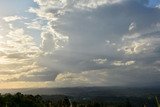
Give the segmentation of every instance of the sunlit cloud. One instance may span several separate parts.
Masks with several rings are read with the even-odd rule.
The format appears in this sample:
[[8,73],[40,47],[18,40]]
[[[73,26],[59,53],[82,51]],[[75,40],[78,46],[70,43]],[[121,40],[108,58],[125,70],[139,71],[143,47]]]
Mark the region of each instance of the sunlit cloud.
[[93,9],[99,7],[97,6],[107,5],[108,4],[109,5],[121,2],[123,0],[86,0],[88,1],[84,0],[78,0],[78,1],[75,6],[75,7],[83,9],[90,8],[92,9],[93,7]]
[[107,74],[106,72],[102,71],[98,71],[94,70],[96,71],[85,71],[78,73],[73,73],[67,72],[58,74],[56,78],[55,77],[55,82],[56,82],[63,85],[68,86],[73,86],[71,85],[76,86],[85,86],[89,85],[90,86],[94,84],[98,86],[100,86],[105,83],[106,80],[108,75]]
[[122,51],[126,54],[132,55],[133,54],[137,54],[144,53],[153,52],[157,47],[159,43],[159,38],[156,38],[153,37],[149,38],[144,38],[146,39],[142,38],[144,39],[139,38],[134,40],[135,39],[131,40],[127,40],[124,46],[123,46],[119,49],[118,50],[118,51]]
[[39,72],[43,70],[44,68],[38,65],[37,61],[37,58],[41,53],[40,49],[38,48],[34,42],[32,37],[26,34],[25,34],[23,29],[13,29],[5,36],[1,36],[2,38],[0,44],[0,48],[1,58],[0,56],[1,61],[0,68],[1,66],[0,73],[0,80],[2,81],[6,81],[13,78],[19,78],[20,76],[29,74],[35,72]]
[[24,17],[16,16],[17,15],[13,16],[8,16],[3,18],[4,21],[9,22],[15,21],[18,20],[24,19]]

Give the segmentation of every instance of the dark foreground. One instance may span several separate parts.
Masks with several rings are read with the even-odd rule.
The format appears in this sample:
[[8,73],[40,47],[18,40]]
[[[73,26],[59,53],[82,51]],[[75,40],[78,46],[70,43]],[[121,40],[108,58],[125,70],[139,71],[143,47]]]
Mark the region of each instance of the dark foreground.
[[[92,88],[71,88],[51,89],[36,89],[28,91],[28,88],[27,91],[21,91],[22,93],[17,92],[19,93],[6,94],[4,93],[0,95],[0,107],[160,107],[160,92],[159,88],[153,89],[134,88],[129,89],[119,88],[106,88],[102,87],[96,88],[90,87]],[[42,95],[36,95],[35,91],[36,92]],[[16,90],[19,91],[21,90]]]

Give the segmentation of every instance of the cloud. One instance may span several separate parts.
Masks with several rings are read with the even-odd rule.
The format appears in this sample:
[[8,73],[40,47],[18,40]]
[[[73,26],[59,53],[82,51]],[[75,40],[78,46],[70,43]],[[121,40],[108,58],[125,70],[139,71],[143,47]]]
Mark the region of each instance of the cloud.
[[107,73],[103,71],[82,71],[84,72],[76,73],[69,73],[71,72],[62,73],[58,74],[56,78],[55,77],[55,82],[62,84],[66,86],[86,86],[90,85],[91,86],[96,84],[97,86],[99,85],[100,87],[103,83],[104,82],[106,81],[107,77]]
[[94,62],[98,64],[103,64],[107,62],[107,61],[106,57],[105,59],[93,59],[93,63]]
[[98,7],[99,6],[100,6],[108,4],[109,5],[121,2],[123,0],[79,0],[75,6],[75,7],[83,9],[89,8],[93,8],[93,9]]
[[[139,67],[141,68],[128,68],[126,67],[123,69],[116,68],[111,70],[105,69],[90,71],[84,71],[77,73],[68,72],[60,73],[56,78],[54,81],[32,81],[33,82],[29,81],[30,82],[23,81],[5,82],[1,82],[0,86],[2,86],[2,88],[22,88],[26,87],[31,88],[35,88],[57,87],[66,87],[85,86],[153,86],[158,85],[156,84],[160,82],[159,79],[159,72],[156,70],[150,67],[145,68]],[[138,71],[140,70],[141,72]]]
[[[97,79],[101,85],[109,84],[120,85],[124,85],[132,83],[136,86],[136,82],[142,81],[141,84],[145,83],[149,85],[149,81],[146,81],[146,79],[142,79],[143,75],[147,76],[149,73],[151,78],[156,76],[151,72],[147,73],[142,69],[138,66],[143,66],[145,70],[149,66],[151,67],[150,71],[156,67],[151,64],[159,56],[156,52],[158,51],[159,41],[159,33],[158,22],[160,22],[160,13],[159,9],[147,6],[148,0],[104,0],[98,1],[100,0],[78,0],[74,1],[70,0],[61,0],[57,1],[49,0],[44,1],[42,0],[33,0],[39,5],[37,8],[33,7],[29,9],[29,12],[35,13],[40,20],[46,22],[42,27],[41,40],[42,38],[41,50],[45,54],[40,57],[40,64],[47,68],[48,73],[53,73],[55,80],[61,82],[59,83],[67,84],[69,83],[65,81],[71,81],[75,84],[87,84],[88,81],[92,81],[92,79],[89,75],[96,77],[91,73],[98,74],[102,69],[106,69],[102,72],[106,72],[107,76],[105,82],[100,81],[102,80]],[[135,79],[130,80],[132,74],[139,76]],[[85,75],[84,76],[83,72],[90,72]],[[154,83],[156,80],[151,81],[150,83]],[[96,73],[91,71],[96,70]],[[97,78],[101,78],[98,75]],[[116,81],[117,77],[119,79]],[[67,73],[64,71],[68,71]]]
[[115,61],[114,60],[113,65],[118,66],[126,66],[131,65],[135,63],[135,61],[125,61],[127,62],[119,61]]
[[42,46],[41,46],[43,51],[48,52],[53,52],[55,48],[55,43],[53,38],[54,38],[52,34],[50,33],[49,33],[45,32],[47,33],[42,33],[41,39],[42,37]]
[[124,54],[138,54],[143,52],[143,53],[147,51],[148,50],[149,50],[150,45],[149,40],[143,39],[137,41],[133,41],[127,44],[120,49],[118,50],[122,50],[126,53]]
[[42,42],[41,46],[42,50],[46,53],[51,53],[55,50],[60,49],[58,48],[63,48],[66,43],[67,45],[69,37],[65,36],[61,36],[63,35],[56,33],[58,32],[51,31],[47,31],[49,32],[42,32],[41,36],[42,40]]
[[145,53],[149,53],[154,52],[154,51],[159,45],[159,38],[155,37],[143,37],[143,38],[138,35],[139,36],[135,36],[135,38],[126,37],[124,37],[129,39],[124,40],[123,38],[124,45],[121,45],[123,46],[119,49],[118,50],[118,51],[122,51],[126,54],[130,55],[135,54]]
[[89,71],[85,71],[77,73],[68,72],[62,73],[61,73],[58,75],[53,83],[54,84],[61,87],[72,86],[70,87],[81,86],[153,86],[157,84],[160,80],[158,79],[159,77],[157,70],[149,67],[143,68],[139,66],[137,67],[132,66],[128,67],[127,66],[123,67],[122,65],[123,69],[120,69],[120,67],[111,69],[102,69]]
[[28,26],[26,27],[30,29],[42,30],[42,26],[40,22],[38,21],[34,21],[30,23],[24,23]]
[[23,17],[18,16],[14,15],[16,16],[8,16],[3,18],[4,21],[9,22],[13,22],[14,21],[23,19]]
[[160,5],[157,5],[156,8],[160,9]]
[[[124,86],[128,85],[139,86],[156,85],[156,82],[159,82],[159,49],[160,42],[159,39],[160,29],[159,25],[160,21],[160,9],[147,6],[148,0],[73,0],[35,0],[33,1],[39,5],[36,7],[30,7],[28,11],[32,18],[25,20],[23,24],[19,22],[23,17],[17,16],[5,17],[3,20],[8,22],[10,29],[4,32],[10,31],[5,35],[2,31],[0,37],[0,76],[2,84],[7,87],[7,83],[12,86],[21,88],[26,87],[32,87],[75,86]],[[33,37],[28,34],[33,32],[34,36]],[[23,28],[16,28],[16,26],[20,26]],[[35,44],[34,40],[39,41]],[[33,18],[31,13],[35,14]],[[10,23],[16,20],[16,23]],[[40,34],[39,37],[35,34]]]
[[136,24],[137,23],[133,22],[129,25],[129,31],[132,31],[136,29]]
[[0,51],[1,55],[0,58],[1,62],[0,67],[0,73],[1,81],[6,81],[13,78],[18,78],[23,75],[27,75],[31,73],[38,72],[40,72],[44,70],[44,68],[39,65],[37,61],[38,56],[42,53],[41,52],[39,48],[38,48],[34,42],[32,37],[26,34],[25,34],[23,29],[20,29],[16,28],[18,29],[13,29],[5,36],[1,36],[2,38],[0,41]]

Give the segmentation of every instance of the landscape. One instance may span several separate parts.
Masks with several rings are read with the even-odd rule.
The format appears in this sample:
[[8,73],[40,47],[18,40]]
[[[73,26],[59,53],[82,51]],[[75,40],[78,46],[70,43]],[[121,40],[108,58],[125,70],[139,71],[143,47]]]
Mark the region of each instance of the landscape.
[[[130,87],[126,88],[122,87],[77,87],[71,88],[49,88],[29,89],[24,89],[6,90],[1,92],[5,93],[0,96],[0,103],[2,107],[7,105],[7,107],[159,107],[160,105],[160,99],[159,101],[160,95],[160,88],[155,87],[153,88],[145,88],[147,87],[140,88],[136,88]],[[20,94],[19,90],[20,91],[22,92]],[[6,92],[10,92],[11,93],[6,93]]]
[[0,107],[160,107],[160,0],[0,0]]

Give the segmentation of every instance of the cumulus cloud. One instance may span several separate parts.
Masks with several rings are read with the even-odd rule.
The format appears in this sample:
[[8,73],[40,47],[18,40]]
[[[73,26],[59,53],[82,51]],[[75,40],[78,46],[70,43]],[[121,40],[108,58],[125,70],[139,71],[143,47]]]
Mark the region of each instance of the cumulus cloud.
[[42,40],[42,45],[41,46],[42,50],[46,53],[51,53],[55,50],[60,49],[58,48],[63,48],[66,43],[67,43],[69,38],[67,36],[63,36],[55,32],[42,32],[41,36]]
[[133,54],[148,53],[154,52],[154,51],[159,45],[159,40],[160,38],[155,37],[137,38],[138,37],[140,36],[138,36],[134,38],[132,38],[128,39],[124,41],[123,40],[124,44],[119,50],[118,48],[118,51],[122,51],[126,54],[132,55]]
[[[23,17],[16,16],[6,17],[2,19],[10,25],[7,35],[0,35],[0,78],[4,86],[7,87],[5,82],[12,83],[17,87],[36,87],[67,86],[113,86],[140,85],[138,86],[147,85],[155,85],[159,80],[159,67],[160,37],[159,39],[160,29],[159,25],[160,21],[160,13],[159,8],[154,8],[147,5],[148,0],[73,0],[35,0],[33,1],[39,5],[36,7],[30,7],[29,10],[31,17],[36,19],[29,19],[26,22],[16,25],[27,28],[15,28],[15,23],[10,22],[23,19]],[[34,32],[34,36],[33,37],[26,33]],[[32,12],[36,16],[32,17]],[[39,41],[35,44],[34,40]],[[41,35],[38,38],[37,33]]]
[[[156,85],[160,80],[158,79],[159,77],[159,75],[156,69],[149,67],[143,68],[139,66],[140,67],[133,67],[135,66],[127,67],[125,66],[124,68],[122,65],[123,69],[120,69],[120,67],[111,69],[102,69],[90,71],[85,71],[77,73],[67,72],[58,74],[53,84],[55,84],[58,86],[64,86],[62,87],[71,86],[71,87],[78,86],[106,86],[107,83],[107,86],[152,86]],[[140,73],[139,71],[140,69]]]
[[[145,79],[140,78],[144,75],[147,76],[148,74],[145,70],[141,70],[139,66],[149,66],[153,69],[156,66],[152,66],[151,62],[154,62],[156,58],[158,58],[159,34],[158,22],[160,22],[160,12],[158,8],[152,8],[147,5],[148,0],[89,0],[61,0],[57,1],[49,0],[33,0],[39,5],[37,8],[33,7],[29,8],[29,12],[35,13],[40,20],[48,22],[41,27],[43,27],[41,35],[42,42],[41,45],[41,49],[45,54],[40,59],[41,64],[47,67],[49,73],[54,72],[55,81],[61,81],[62,83],[66,83],[66,81],[70,81],[81,84],[77,81],[81,81],[81,83],[87,82],[82,80],[92,81],[89,75],[94,74],[93,70],[97,69],[96,75],[103,69],[111,69],[109,70],[104,70],[108,76],[106,77],[109,82],[108,84],[128,84],[124,81],[128,81],[128,83],[139,82],[135,80],[143,81],[145,84]],[[133,81],[129,81],[133,73],[128,73],[129,71],[133,72],[140,76],[135,79],[132,77]],[[116,78],[118,78],[119,82],[111,82]],[[149,74],[151,74],[150,78],[155,77],[155,75],[150,72]],[[91,72],[84,76],[83,72]],[[98,78],[97,81],[101,82]],[[142,71],[140,73],[137,71]],[[152,84],[155,80],[151,82]],[[70,71],[66,72],[63,71]]]
[[122,50],[126,53],[124,54],[138,54],[142,52],[143,52],[143,53],[149,49],[150,45],[149,40],[145,40],[141,39],[143,40],[133,41],[132,42],[127,44],[120,49],[118,50]]
[[70,84],[70,86],[77,86],[75,85],[79,86],[98,85],[96,86],[100,85],[101,86],[106,81],[107,77],[107,73],[103,71],[82,71],[84,72],[76,73],[69,73],[71,72],[62,73],[58,74],[56,78],[55,77],[55,82],[60,83],[66,86]]
[[39,72],[45,69],[39,65],[36,60],[38,59],[36,59],[40,54],[41,52],[34,42],[32,37],[26,34],[25,34],[23,29],[13,29],[5,36],[1,36],[2,39],[0,41],[0,54],[1,52],[0,61],[1,59],[0,68],[0,73],[1,81],[6,81],[13,78],[18,78],[23,75],[27,75],[31,73],[38,72]]

